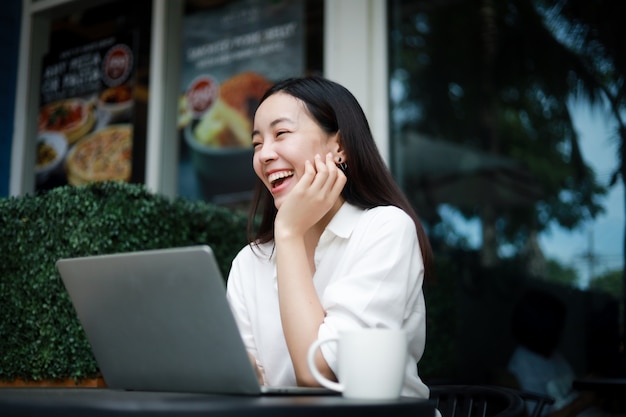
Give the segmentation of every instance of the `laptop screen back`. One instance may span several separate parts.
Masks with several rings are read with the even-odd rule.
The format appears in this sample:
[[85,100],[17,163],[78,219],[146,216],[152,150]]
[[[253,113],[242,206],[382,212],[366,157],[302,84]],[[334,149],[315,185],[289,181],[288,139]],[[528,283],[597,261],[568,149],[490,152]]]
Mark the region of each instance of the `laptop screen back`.
[[108,387],[135,390],[240,394],[260,394],[260,388],[249,360],[225,295],[225,285],[211,248],[205,245],[201,246],[157,250],[59,260],[57,266],[92,348],[96,360]]

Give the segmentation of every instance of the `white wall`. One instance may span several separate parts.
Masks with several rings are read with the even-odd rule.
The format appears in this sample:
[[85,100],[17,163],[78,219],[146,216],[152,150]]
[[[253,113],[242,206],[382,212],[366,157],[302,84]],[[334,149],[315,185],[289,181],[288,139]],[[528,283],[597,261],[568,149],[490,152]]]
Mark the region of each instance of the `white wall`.
[[388,75],[386,0],[325,0],[325,10],[324,71],[325,76],[345,86],[356,96],[369,120],[373,134],[384,160],[389,162]]

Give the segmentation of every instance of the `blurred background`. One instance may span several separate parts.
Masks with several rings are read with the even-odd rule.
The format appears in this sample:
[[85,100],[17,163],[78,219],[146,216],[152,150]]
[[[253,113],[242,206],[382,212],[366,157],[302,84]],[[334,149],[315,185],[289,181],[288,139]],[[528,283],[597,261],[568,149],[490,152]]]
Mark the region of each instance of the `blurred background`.
[[[287,75],[321,74],[346,85],[362,103],[387,164],[425,223],[436,254],[436,275],[425,286],[428,314],[428,340],[420,371],[427,381],[494,382],[505,370],[516,345],[511,328],[511,314],[521,295],[531,288],[554,294],[566,305],[567,315],[558,346],[578,374],[624,375],[625,221],[624,181],[626,146],[626,62],[625,3],[617,0],[301,0],[218,0],[58,1],[11,0],[0,3],[0,49],[5,58],[0,85],[0,198],[37,192],[34,172],[42,63],[45,57],[130,32],[136,60],[133,65],[133,177],[128,181],[145,183],[156,192],[192,199],[202,199],[238,210],[247,208],[253,179],[243,178],[235,190],[226,179],[242,172],[222,167],[208,186],[192,163],[196,146],[185,142],[179,104],[187,94],[190,45],[214,45],[224,39],[240,39],[267,26],[267,19],[246,27],[232,19],[259,19],[269,13],[274,26],[295,28],[282,43],[268,44],[263,57],[249,55],[232,70],[221,66],[210,75],[223,84],[233,72],[261,72],[266,83]],[[207,31],[199,41],[193,28],[205,22],[225,25],[221,31]]]

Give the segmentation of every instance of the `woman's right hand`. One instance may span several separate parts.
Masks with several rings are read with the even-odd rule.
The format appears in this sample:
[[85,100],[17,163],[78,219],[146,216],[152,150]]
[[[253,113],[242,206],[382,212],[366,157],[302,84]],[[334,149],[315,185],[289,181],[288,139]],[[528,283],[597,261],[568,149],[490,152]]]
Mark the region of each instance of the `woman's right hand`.
[[250,353],[248,351],[248,356],[251,363],[255,371],[260,386],[266,385],[265,384],[263,372],[255,357]]
[[328,153],[324,161],[320,155],[316,155],[313,163],[306,161],[304,174],[286,198],[278,212],[275,222],[275,235],[284,234],[288,236],[298,235],[302,236],[327,213],[334,206],[346,183],[347,179],[344,173],[335,165],[332,154]]

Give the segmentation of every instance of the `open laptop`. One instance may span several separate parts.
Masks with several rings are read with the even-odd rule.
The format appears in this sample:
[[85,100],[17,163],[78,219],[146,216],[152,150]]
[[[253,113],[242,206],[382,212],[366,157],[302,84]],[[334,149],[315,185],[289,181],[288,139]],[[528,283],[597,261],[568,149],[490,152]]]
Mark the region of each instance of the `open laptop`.
[[108,387],[131,390],[212,393],[253,395],[266,394],[330,394],[329,390],[303,387],[261,387],[250,362],[226,297],[225,284],[212,250],[208,245],[197,246],[65,259],[58,260],[56,264],[87,337],[100,370]]

